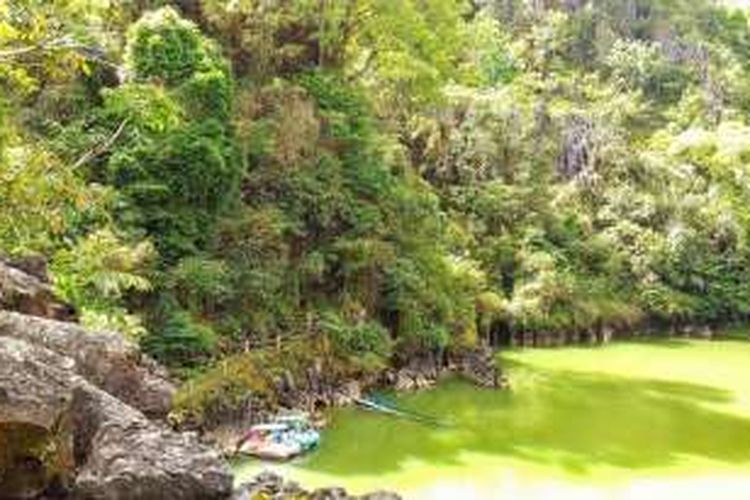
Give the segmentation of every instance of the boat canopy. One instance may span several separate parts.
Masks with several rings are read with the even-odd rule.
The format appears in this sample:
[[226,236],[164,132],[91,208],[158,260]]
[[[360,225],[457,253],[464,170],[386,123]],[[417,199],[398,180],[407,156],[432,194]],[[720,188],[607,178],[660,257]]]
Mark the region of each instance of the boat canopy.
[[260,424],[252,426],[251,429],[253,431],[267,431],[265,432],[283,431],[288,430],[288,425],[281,423],[267,423],[265,424]]
[[287,415],[277,416],[274,420],[275,422],[284,423],[290,422],[292,423],[296,423],[300,422],[304,423],[308,423],[309,419],[306,415],[300,415]]

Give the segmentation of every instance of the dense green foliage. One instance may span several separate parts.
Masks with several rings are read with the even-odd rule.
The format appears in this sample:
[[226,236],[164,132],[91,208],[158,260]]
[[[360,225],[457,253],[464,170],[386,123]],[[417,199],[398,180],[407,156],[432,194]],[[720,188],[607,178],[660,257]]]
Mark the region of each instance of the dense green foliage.
[[431,0],[253,1],[139,2],[133,8],[110,2],[13,0],[0,6],[0,250],[9,255],[41,254],[49,258],[56,287],[89,324],[114,326],[137,336],[147,350],[175,368],[192,368],[260,346],[303,338],[326,339],[332,356],[371,368],[415,352],[471,345],[482,335],[496,341],[522,330],[546,334],[628,328],[647,321],[666,327],[745,320],[750,312],[750,124],[750,31],[747,14],[700,0],[587,0],[558,2]]

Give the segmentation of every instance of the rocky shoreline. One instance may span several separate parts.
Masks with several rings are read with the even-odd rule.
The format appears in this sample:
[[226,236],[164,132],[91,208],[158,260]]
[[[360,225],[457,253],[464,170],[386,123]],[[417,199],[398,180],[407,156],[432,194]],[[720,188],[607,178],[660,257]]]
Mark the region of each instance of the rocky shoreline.
[[308,491],[273,474],[265,473],[249,483],[233,488],[233,474],[220,452],[195,433],[173,431],[164,421],[173,389],[159,368],[137,351],[134,346],[115,334],[89,332],[77,325],[0,310],[0,498],[4,499],[185,499],[189,500],[250,499],[340,500],[351,499],[391,500],[401,498],[393,493],[379,492],[362,496],[351,496],[339,487]]
[[266,399],[249,396],[240,408],[227,411],[225,415],[217,415],[213,426],[202,430],[202,435],[226,456],[232,456],[236,449],[236,444],[247,430],[248,425],[264,422],[278,411],[303,411],[313,416],[313,420],[321,426],[325,425],[324,409],[353,405],[369,391],[375,389],[393,389],[399,392],[427,390],[435,386],[440,379],[456,375],[464,378],[476,386],[491,389],[504,389],[509,387],[508,380],[495,365],[493,351],[488,347],[468,349],[447,358],[439,356],[425,356],[413,358],[399,368],[392,368],[381,372],[377,378],[362,380],[351,379],[337,382],[328,379],[320,366],[311,366],[301,379],[296,379],[288,372],[278,379],[276,394],[278,398],[277,406],[270,406]]
[[[253,499],[352,499],[389,500],[401,498],[394,493],[380,492],[354,497],[339,487],[309,491],[268,472],[234,489],[234,476],[216,439],[193,432],[179,432],[167,423],[175,390],[165,370],[142,353],[134,343],[113,332],[91,332],[73,322],[76,312],[64,304],[56,301],[42,269],[33,272],[0,259],[0,499],[66,498],[86,500],[184,499],[188,500]],[[501,380],[493,364],[491,351],[476,351],[448,361],[436,358],[415,359],[399,369],[383,372],[381,380],[365,382],[390,385],[400,390],[414,390],[429,387],[447,370],[462,373],[479,384],[496,387]],[[363,382],[352,380],[330,385],[321,366],[311,366],[302,381],[281,376],[277,390],[280,404],[289,408],[315,409],[319,406],[345,406],[361,396]],[[254,405],[252,415],[239,415],[237,430],[274,409]],[[234,440],[230,431],[227,443]]]
[[286,481],[283,477],[271,472],[263,472],[250,481],[237,488],[231,500],[401,500],[402,497],[395,493],[386,491],[378,491],[359,496],[351,495],[343,488],[323,488],[312,490],[306,490],[294,481]]

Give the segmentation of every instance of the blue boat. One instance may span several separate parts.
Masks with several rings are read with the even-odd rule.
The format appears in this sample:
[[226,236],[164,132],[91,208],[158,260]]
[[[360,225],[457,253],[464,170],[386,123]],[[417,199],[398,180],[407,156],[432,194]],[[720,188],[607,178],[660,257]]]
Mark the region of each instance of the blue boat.
[[311,450],[318,446],[320,441],[320,434],[311,424],[308,417],[304,414],[288,414],[276,416],[268,423],[253,426],[237,445],[237,452],[264,459],[277,460],[287,460]]

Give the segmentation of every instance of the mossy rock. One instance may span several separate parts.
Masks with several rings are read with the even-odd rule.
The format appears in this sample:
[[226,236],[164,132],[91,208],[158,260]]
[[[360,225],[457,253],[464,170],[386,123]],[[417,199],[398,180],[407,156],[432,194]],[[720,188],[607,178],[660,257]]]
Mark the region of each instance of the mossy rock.
[[26,422],[0,422],[0,490],[5,498],[23,499],[36,497],[45,491],[64,490],[69,483],[73,471],[72,448],[68,439],[55,430],[49,430],[38,425]]

